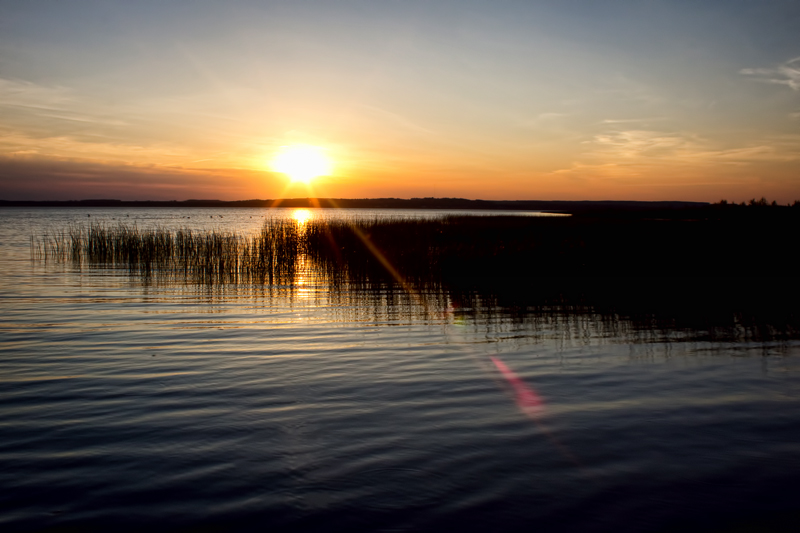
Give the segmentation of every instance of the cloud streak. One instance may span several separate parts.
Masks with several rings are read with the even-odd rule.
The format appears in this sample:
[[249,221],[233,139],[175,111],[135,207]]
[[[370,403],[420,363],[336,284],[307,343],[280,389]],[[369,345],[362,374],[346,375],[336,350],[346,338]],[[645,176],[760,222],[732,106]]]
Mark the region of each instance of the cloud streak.
[[746,68],[739,70],[740,74],[752,76],[754,80],[761,82],[773,84],[785,85],[795,91],[800,91],[800,55],[774,68]]
[[[776,195],[789,196],[794,189],[794,171],[800,158],[800,135],[791,134],[766,136],[731,145],[693,132],[663,131],[636,129],[614,129],[597,134],[583,143],[584,151],[567,166],[549,174],[555,179],[581,186],[586,191],[606,190],[617,187],[658,190],[668,188],[701,191],[708,195],[751,196],[770,190]],[[662,193],[652,192],[655,198]]]
[[60,110],[74,101],[73,95],[68,88],[61,86],[45,86],[22,80],[0,78],[0,106],[15,106],[49,110]]
[[247,198],[269,197],[269,193],[275,194],[278,186],[276,181],[270,187],[267,174],[231,169],[187,169],[175,167],[115,164],[107,164],[78,160],[52,160],[31,155],[12,157],[0,157],[0,200],[74,200],[90,198],[110,198],[132,200],[165,200],[193,198],[214,198],[228,200]]

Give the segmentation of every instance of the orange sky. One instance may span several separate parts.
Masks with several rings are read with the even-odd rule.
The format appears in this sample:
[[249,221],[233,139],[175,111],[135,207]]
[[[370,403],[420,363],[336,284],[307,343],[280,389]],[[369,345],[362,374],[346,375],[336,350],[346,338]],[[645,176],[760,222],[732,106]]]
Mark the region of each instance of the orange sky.
[[[765,2],[757,12],[713,1],[669,5],[616,2],[571,11],[555,3],[442,2],[323,2],[233,2],[205,5],[91,2],[62,6],[21,3],[4,7],[6,21],[0,42],[0,199],[242,199],[304,196],[349,197],[453,197],[498,199],[743,200],[763,196],[784,203],[800,198],[800,38],[790,23],[793,3]],[[334,162],[333,174],[316,179],[310,189],[270,170],[269,161],[279,149],[296,144],[319,146]]]

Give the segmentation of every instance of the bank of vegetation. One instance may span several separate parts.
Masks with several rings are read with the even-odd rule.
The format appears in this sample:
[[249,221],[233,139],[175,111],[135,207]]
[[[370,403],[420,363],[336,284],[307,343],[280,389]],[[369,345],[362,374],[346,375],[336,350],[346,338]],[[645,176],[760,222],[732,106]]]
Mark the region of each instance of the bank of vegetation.
[[283,219],[269,220],[256,235],[240,235],[233,232],[145,229],[122,225],[107,227],[97,224],[32,239],[32,253],[36,259],[126,269],[136,275],[210,285],[243,284],[292,284],[302,268],[335,289],[343,284],[365,288],[394,287],[411,291],[446,290],[464,307],[469,308],[478,300],[522,311],[550,306],[590,308],[608,313],[679,316],[691,322],[717,317],[729,321],[733,312],[739,320],[789,324],[799,323],[795,305],[800,295],[795,257],[800,219],[795,209],[765,214],[758,210],[745,210],[746,215],[677,220],[575,217],[452,216],[439,219],[313,219],[303,223]]

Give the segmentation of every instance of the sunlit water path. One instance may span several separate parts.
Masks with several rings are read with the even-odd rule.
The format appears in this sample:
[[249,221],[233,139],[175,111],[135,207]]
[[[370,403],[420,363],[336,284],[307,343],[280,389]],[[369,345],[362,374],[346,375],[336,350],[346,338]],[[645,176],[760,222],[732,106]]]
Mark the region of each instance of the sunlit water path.
[[[334,292],[313,276],[293,285],[213,287],[140,279],[123,271],[30,261],[30,236],[75,224],[123,222],[153,227],[257,231],[265,217],[293,217],[292,210],[4,209],[0,219],[0,529],[152,530],[435,531],[734,531],[739,526],[778,531],[800,515],[800,342],[791,338],[711,342],[686,331],[649,330],[616,317],[556,310],[523,316],[481,304],[461,309],[445,291],[409,294],[397,288],[342,287]],[[433,216],[430,212],[391,212],[391,216]],[[377,211],[352,213],[347,216],[386,216]]]

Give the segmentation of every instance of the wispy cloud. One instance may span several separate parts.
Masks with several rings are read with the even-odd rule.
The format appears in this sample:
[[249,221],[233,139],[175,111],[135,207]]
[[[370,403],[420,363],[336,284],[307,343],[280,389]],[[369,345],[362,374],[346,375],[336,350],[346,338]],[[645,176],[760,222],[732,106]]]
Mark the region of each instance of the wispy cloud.
[[536,118],[538,120],[547,120],[554,119],[570,115],[568,113],[548,112],[544,113],[540,113]]
[[600,122],[603,124],[639,124],[653,122],[658,122],[666,119],[662,117],[655,117],[653,118],[641,118],[619,119],[605,119]]
[[800,91],[800,55],[774,68],[746,68],[739,71],[743,75],[753,76],[756,81],[767,83],[785,85],[796,91]]
[[61,86],[45,86],[26,81],[0,78],[0,106],[15,106],[49,110],[60,110],[73,101],[73,96],[68,88]]
[[16,156],[28,154],[51,157],[56,159],[73,158],[95,159],[101,161],[154,161],[176,164],[185,161],[191,154],[181,147],[166,143],[144,145],[131,143],[111,142],[101,136],[95,143],[85,139],[77,139],[73,136],[69,135],[50,136],[45,139],[0,127],[0,132],[3,136],[0,140],[0,151],[6,156]]
[[652,183],[646,178],[654,176],[698,176],[708,172],[714,173],[738,167],[749,168],[759,165],[800,161],[800,135],[776,135],[759,138],[734,146],[726,145],[691,132],[669,132],[639,129],[616,129],[600,133],[583,143],[585,150],[565,168],[555,171],[553,175],[578,179],[582,181],[595,180],[633,184],[638,180],[646,179],[644,183]]
[[431,135],[437,135],[436,132],[428,128],[401,114],[385,109],[379,107],[364,105],[360,105],[356,106],[373,117],[377,120],[390,123],[394,127],[398,127],[416,134]]
[[599,158],[629,159],[645,158],[650,159],[673,158],[678,155],[695,150],[700,141],[694,136],[680,133],[633,129],[631,130],[622,130],[610,131],[596,135],[588,144],[592,146],[587,155]]
[[765,163],[792,162],[800,160],[800,135],[787,135],[763,139],[744,146],[726,149],[715,150],[699,153],[697,157],[702,157],[712,162],[726,162],[738,164]]
[[559,112],[544,112],[534,116],[526,116],[523,114],[510,114],[507,119],[509,123],[515,124],[519,127],[526,129],[530,129],[553,128],[558,126],[564,118],[571,116],[571,113]]
[[[170,199],[194,197],[233,199],[253,197],[260,191],[252,184],[263,181],[263,177],[232,169],[186,169],[124,164],[109,164],[79,160],[54,160],[28,154],[24,156],[7,157],[0,155],[0,198],[8,200],[53,199],[78,199],[96,196],[100,190],[105,197],[128,199]],[[224,188],[219,187],[224,182]]]
[[[0,155],[15,156],[30,154],[58,159],[79,157],[88,160],[167,165],[174,164],[191,164],[192,159],[208,158],[208,146],[223,136],[224,129],[219,127],[219,119],[185,122],[186,114],[181,115],[181,102],[170,105],[166,101],[129,102],[115,105],[75,88],[59,85],[47,85],[19,79],[0,78],[0,150]],[[198,124],[213,124],[216,128],[214,137],[197,147],[185,141],[182,134],[188,129],[199,131]],[[236,161],[217,161],[221,166],[232,167]],[[156,132],[154,125],[160,126]]]
[[[40,128],[42,136],[49,134],[53,136],[60,136],[71,127],[65,123],[80,123],[84,125],[113,126],[126,126],[127,122],[116,117],[111,112],[95,102],[91,103],[73,90],[61,85],[49,86],[22,80],[0,78],[0,110],[6,119],[4,125],[18,131],[35,129]],[[41,128],[42,124],[46,124],[46,128]]]
[[719,143],[690,132],[665,132],[645,130],[617,130],[596,135],[592,140],[585,143],[589,148],[584,154],[586,159],[604,162],[631,162],[646,163],[650,165],[671,165],[684,163],[699,164],[704,163],[715,164],[735,161],[742,163],[794,161],[800,160],[800,135],[775,135],[752,140],[737,146],[723,146]]

